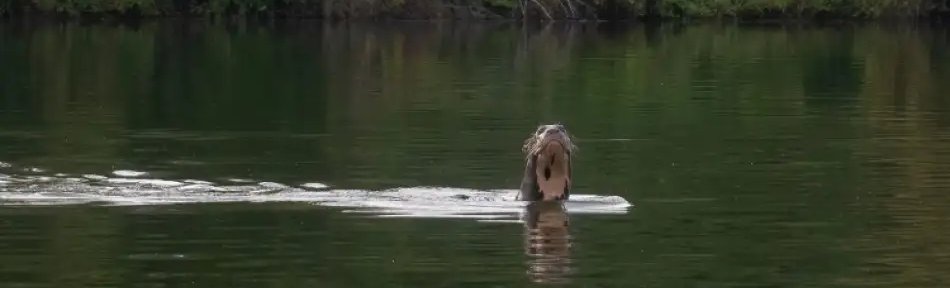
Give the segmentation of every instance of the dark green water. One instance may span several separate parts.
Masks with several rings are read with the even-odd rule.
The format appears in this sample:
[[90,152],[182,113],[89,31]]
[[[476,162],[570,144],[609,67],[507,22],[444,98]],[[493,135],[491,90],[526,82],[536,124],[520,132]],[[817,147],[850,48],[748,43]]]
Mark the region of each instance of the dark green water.
[[[950,195],[950,97],[950,34],[947,30],[902,25],[822,28],[734,27],[616,27],[569,25],[523,28],[500,25],[417,24],[328,26],[311,23],[227,26],[167,21],[133,27],[5,23],[0,28],[0,157],[0,193],[22,197],[16,206],[0,206],[0,287],[522,287],[550,281],[571,287],[940,287],[950,284]],[[29,194],[48,191],[129,197],[149,193],[138,186],[71,185],[66,175],[109,175],[117,170],[144,171],[154,179],[194,179],[216,182],[236,178],[295,185],[320,182],[336,189],[380,189],[426,186],[481,190],[517,188],[523,161],[519,146],[537,124],[551,122],[567,124],[580,148],[575,166],[575,193],[621,197],[633,204],[626,213],[570,215],[571,224],[543,231],[553,248],[531,249],[522,224],[441,217],[385,218],[305,201],[203,203],[163,205],[30,204]],[[550,255],[540,261],[529,253]]]

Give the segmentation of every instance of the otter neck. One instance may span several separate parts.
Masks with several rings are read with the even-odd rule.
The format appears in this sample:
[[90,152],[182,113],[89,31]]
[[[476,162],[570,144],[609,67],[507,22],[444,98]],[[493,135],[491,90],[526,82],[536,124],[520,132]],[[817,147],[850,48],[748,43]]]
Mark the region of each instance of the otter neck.
[[536,167],[536,174],[539,188],[545,201],[559,198],[564,193],[567,183],[569,161],[567,152],[559,142],[553,141],[541,147],[537,154]]

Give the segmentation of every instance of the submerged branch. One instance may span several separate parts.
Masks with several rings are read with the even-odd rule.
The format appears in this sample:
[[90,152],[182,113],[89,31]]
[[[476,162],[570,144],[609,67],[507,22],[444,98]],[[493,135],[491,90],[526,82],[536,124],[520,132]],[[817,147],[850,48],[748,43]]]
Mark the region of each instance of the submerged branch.
[[571,18],[577,18],[577,16],[576,9],[573,7],[572,0],[564,0],[564,2],[566,2],[568,7],[569,7]]
[[539,6],[539,9],[543,12],[547,19],[552,20],[553,20],[553,18],[549,12],[547,10],[544,5],[537,0],[532,0],[535,4]]

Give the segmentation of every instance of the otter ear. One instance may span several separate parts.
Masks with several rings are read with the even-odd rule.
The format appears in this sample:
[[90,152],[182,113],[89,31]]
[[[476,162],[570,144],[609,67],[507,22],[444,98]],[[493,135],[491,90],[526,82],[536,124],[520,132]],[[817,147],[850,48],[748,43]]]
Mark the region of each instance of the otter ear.
[[532,135],[525,140],[523,145],[522,148],[522,152],[527,153],[529,153],[531,148],[531,147],[535,141],[535,137],[536,136]]

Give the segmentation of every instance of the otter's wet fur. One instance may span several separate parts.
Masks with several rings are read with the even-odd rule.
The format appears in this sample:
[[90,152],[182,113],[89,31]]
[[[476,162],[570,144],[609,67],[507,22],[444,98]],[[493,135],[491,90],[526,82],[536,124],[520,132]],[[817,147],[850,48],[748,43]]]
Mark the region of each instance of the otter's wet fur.
[[526,162],[520,192],[516,200],[525,201],[569,200],[573,168],[572,159],[574,152],[577,148],[573,143],[572,137],[566,128],[560,124],[548,124],[539,126],[529,138],[525,140],[522,151],[526,153]]

